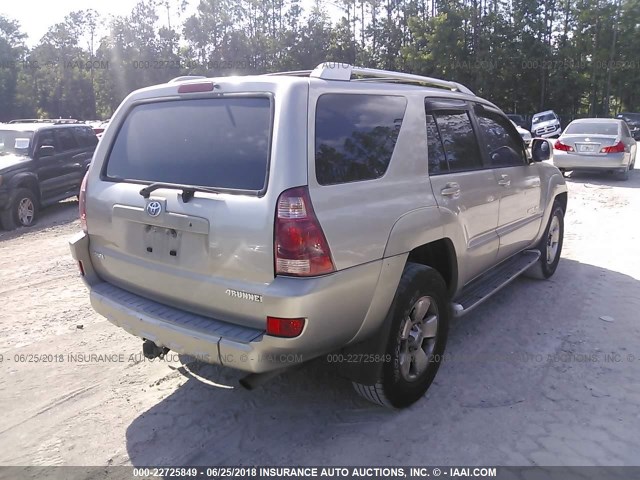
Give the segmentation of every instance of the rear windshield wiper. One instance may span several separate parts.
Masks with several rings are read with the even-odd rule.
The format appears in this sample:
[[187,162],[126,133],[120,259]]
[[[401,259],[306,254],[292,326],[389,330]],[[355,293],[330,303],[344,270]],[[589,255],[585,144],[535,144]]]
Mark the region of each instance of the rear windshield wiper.
[[182,198],[184,203],[188,203],[193,197],[195,192],[198,191],[210,193],[220,193],[220,191],[213,188],[197,186],[159,182],[155,182],[141,189],[139,193],[144,199],[149,198],[150,194],[157,189],[162,188],[178,189],[182,191]]

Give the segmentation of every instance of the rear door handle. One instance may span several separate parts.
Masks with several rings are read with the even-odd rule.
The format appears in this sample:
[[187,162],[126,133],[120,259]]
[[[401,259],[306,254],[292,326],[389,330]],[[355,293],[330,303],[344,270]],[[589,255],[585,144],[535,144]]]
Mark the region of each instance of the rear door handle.
[[498,184],[502,186],[508,187],[511,183],[510,178],[508,175],[502,174],[501,176],[500,174],[500,179],[498,180]]
[[454,196],[459,194],[460,192],[460,187],[458,183],[452,182],[451,183],[447,183],[443,189],[441,189],[441,195],[446,196]]

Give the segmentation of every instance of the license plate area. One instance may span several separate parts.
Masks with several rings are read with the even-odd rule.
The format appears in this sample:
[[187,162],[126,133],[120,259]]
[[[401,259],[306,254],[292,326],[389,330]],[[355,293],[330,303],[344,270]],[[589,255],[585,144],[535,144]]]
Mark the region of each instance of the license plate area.
[[173,261],[179,258],[180,254],[183,232],[176,229],[152,225],[143,225],[143,245],[145,257],[163,261]]
[[576,143],[577,151],[580,153],[595,153],[598,151],[597,149],[599,145],[594,144],[590,144]]

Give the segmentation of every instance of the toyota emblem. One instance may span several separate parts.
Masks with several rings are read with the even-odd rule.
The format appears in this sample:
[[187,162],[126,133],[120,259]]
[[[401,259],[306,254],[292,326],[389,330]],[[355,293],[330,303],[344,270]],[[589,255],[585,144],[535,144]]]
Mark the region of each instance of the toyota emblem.
[[150,216],[154,217],[158,216],[161,212],[162,210],[162,206],[160,202],[156,201],[152,201],[148,203],[146,207],[146,211]]

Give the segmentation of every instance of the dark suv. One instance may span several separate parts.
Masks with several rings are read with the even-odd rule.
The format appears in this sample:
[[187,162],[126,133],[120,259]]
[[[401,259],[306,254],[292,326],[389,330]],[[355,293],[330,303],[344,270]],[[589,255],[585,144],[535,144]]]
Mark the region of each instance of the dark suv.
[[627,124],[631,133],[631,134],[636,141],[640,141],[640,113],[620,112],[616,117],[616,118],[624,120]]
[[507,117],[517,125],[526,130],[529,130],[530,128],[525,116],[520,114],[506,114]]
[[0,125],[0,225],[8,230],[21,226],[28,226],[33,224],[40,208],[78,194],[82,179],[89,166],[98,140],[90,126],[79,123],[72,124],[52,121],[35,123],[15,122]]

